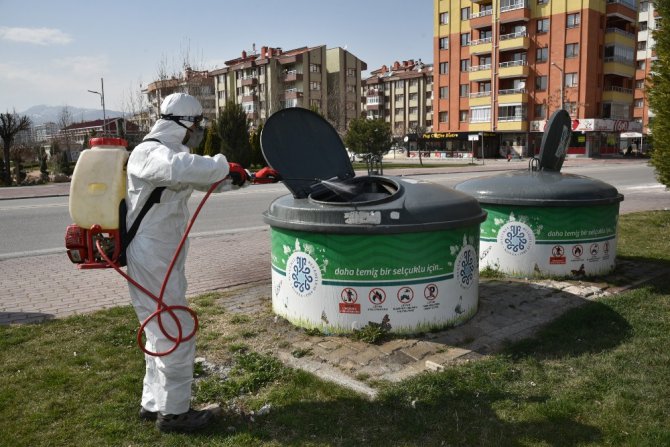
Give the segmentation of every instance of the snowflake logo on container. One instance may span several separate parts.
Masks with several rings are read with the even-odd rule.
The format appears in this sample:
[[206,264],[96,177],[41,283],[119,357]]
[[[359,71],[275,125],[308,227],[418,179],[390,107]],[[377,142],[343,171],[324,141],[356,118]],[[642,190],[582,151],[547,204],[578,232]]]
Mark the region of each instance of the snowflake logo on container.
[[302,252],[295,252],[288,258],[286,266],[286,273],[290,285],[294,292],[300,296],[305,297],[312,295],[320,283],[321,273],[317,263],[309,254]]
[[515,221],[506,224],[499,230],[498,237],[498,243],[502,245],[505,252],[514,256],[523,255],[528,252],[535,242],[533,230],[529,226],[521,222]]
[[456,258],[454,275],[459,284],[463,288],[469,288],[473,283],[477,281],[478,263],[478,259],[474,247],[470,245],[466,245],[461,250]]

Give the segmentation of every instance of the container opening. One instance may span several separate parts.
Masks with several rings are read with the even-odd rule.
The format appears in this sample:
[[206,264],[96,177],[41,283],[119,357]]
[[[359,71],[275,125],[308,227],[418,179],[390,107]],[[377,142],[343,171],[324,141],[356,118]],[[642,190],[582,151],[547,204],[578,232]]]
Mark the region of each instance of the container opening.
[[320,202],[349,204],[354,203],[382,201],[389,198],[398,193],[400,186],[395,182],[387,178],[368,176],[364,176],[343,180],[323,180],[314,186],[314,190],[309,196],[312,201]]

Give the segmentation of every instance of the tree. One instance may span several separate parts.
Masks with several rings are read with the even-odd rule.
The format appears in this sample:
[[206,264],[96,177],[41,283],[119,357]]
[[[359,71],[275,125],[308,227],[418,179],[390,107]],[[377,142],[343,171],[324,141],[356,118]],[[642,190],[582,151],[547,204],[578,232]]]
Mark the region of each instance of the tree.
[[[651,157],[651,163],[655,168],[659,182],[670,188],[670,137],[670,89],[670,34],[663,28],[657,28],[653,33],[657,58],[653,63],[652,72],[653,82],[650,78],[646,81],[651,85],[648,91],[650,107],[655,112],[655,117],[649,127],[654,137],[654,146]],[[660,17],[668,17],[670,13],[670,2],[665,1],[653,2]]]
[[11,185],[10,156],[10,150],[14,139],[17,134],[22,131],[27,130],[31,127],[31,120],[26,116],[18,116],[14,110],[13,114],[8,112],[0,114],[0,138],[2,138],[3,144],[3,157],[4,163],[2,175],[3,180],[6,185]]
[[221,112],[216,124],[217,133],[221,141],[221,151],[229,161],[238,163],[246,168],[250,166],[251,160],[251,148],[249,139],[248,122],[247,116],[242,106],[229,100]]
[[381,119],[372,120],[361,118],[357,118],[350,122],[349,129],[344,140],[347,147],[354,152],[359,154],[364,153],[370,153],[374,155],[381,156],[390,149],[392,141],[392,137],[390,124]]
[[263,123],[261,122],[251,135],[250,139],[251,153],[251,164],[255,166],[259,166],[261,167],[266,166],[266,162],[262,153],[262,150],[260,140],[263,127]]
[[203,151],[201,155],[205,155],[212,156],[221,152],[221,141],[219,137],[215,128],[215,124],[213,123],[207,127],[207,132],[204,144]]

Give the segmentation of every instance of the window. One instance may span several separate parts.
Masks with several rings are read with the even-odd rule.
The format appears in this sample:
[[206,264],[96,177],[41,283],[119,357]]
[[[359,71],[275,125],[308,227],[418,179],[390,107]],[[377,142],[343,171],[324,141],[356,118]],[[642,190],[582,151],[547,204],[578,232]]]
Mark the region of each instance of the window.
[[354,68],[347,68],[346,72],[346,76],[349,77],[355,77],[355,75],[356,73]]
[[315,109],[320,110],[321,106],[321,100],[317,99],[311,99],[310,102],[310,107],[317,108]]
[[489,55],[487,56],[480,56],[479,59],[479,64],[482,65],[490,65],[491,63],[491,56]]
[[440,99],[444,99],[448,98],[448,87],[446,86],[441,86],[439,89],[439,97]]
[[398,80],[396,81],[395,81],[394,85],[396,89],[400,89],[400,90],[404,89],[404,81],[402,80]]
[[461,46],[466,46],[470,45],[470,33],[462,33],[460,36],[460,42]]
[[319,64],[310,63],[309,66],[309,68],[310,72],[315,73],[320,73],[321,71],[321,65]]
[[444,25],[449,23],[449,13],[447,12],[441,12],[439,16],[440,24]]
[[536,62],[546,62],[548,59],[548,48],[546,47],[544,48],[538,48],[536,51]]
[[470,67],[470,60],[468,59],[462,59],[460,62],[460,71],[463,72],[468,72]]
[[439,73],[442,74],[447,74],[448,72],[448,62],[440,62],[439,67]]
[[576,115],[577,113],[577,103],[575,102],[565,102],[564,105],[564,109],[571,115]]
[[448,122],[448,112],[439,112],[439,121],[440,123],[444,123]]
[[478,91],[481,92],[490,92],[491,90],[491,82],[489,81],[485,82],[479,82],[478,85]]
[[567,28],[571,28],[578,27],[580,24],[580,13],[573,13],[567,15]]
[[316,81],[311,81],[310,84],[310,90],[321,90],[321,83]]
[[449,42],[448,37],[441,37],[439,40],[439,49],[441,50],[445,50],[449,48]]
[[459,96],[462,97],[468,97],[469,95],[469,84],[460,84],[459,91]]
[[547,4],[549,0],[537,0],[537,4],[540,5]]
[[565,57],[568,58],[573,58],[578,56],[579,54],[579,44],[577,43],[570,43],[565,45]]
[[644,60],[640,60],[636,62],[636,69],[641,70],[645,70],[646,66],[646,64]]
[[546,105],[544,104],[535,104],[535,118],[538,119],[545,119],[546,117]]
[[648,22],[646,21],[640,21],[639,24],[639,31],[644,31],[648,29]]
[[418,112],[418,107],[409,107],[409,109],[408,111],[410,115],[416,115]]
[[469,20],[470,18],[470,7],[464,7],[466,8],[461,8],[461,20],[464,21]]
[[471,117],[470,122],[491,122],[491,107],[476,107],[471,109]]
[[642,40],[637,42],[637,49],[638,51],[642,51],[646,50],[647,46],[647,42],[646,40]]
[[547,88],[547,81],[548,77],[546,75],[544,76],[536,76],[535,81],[535,87],[537,91],[545,91]]
[[549,28],[550,22],[548,18],[544,18],[542,19],[538,19],[537,22],[537,32],[538,34],[545,33],[549,32]]
[[488,29],[490,30],[480,30],[479,33],[479,39],[488,39],[492,38],[492,30]]
[[642,108],[644,105],[644,100],[642,99],[635,99],[634,106],[636,108]]
[[462,110],[460,111],[459,112],[459,122],[467,122],[468,120],[468,111],[466,110]]
[[638,89],[644,89],[645,87],[644,82],[646,81],[642,80],[636,80],[635,84],[635,88]]
[[564,83],[565,81],[565,87],[577,87],[578,83],[578,73],[574,72],[576,73],[566,73]]
[[356,85],[347,84],[345,87],[345,91],[348,93],[356,93]]

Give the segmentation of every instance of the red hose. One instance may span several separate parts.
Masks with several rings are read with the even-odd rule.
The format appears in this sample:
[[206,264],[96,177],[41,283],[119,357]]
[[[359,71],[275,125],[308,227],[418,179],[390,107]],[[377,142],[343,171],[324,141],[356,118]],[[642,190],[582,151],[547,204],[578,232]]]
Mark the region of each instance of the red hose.
[[[96,246],[103,259],[130,283],[152,299],[157,303],[157,307],[155,311],[146,318],[141,324],[137,334],[137,342],[139,347],[145,354],[158,357],[167,355],[175,351],[182,342],[190,340],[195,334],[199,325],[197,315],[192,309],[186,306],[178,305],[174,305],[168,306],[163,303],[163,297],[168,281],[178,257],[183,248],[187,238],[196,219],[204,204],[215,189],[224,180],[221,180],[211,185],[204,197],[193,214],[177,248],[176,249],[167,271],[158,297],[139,284],[110,259],[100,245],[100,240],[96,241]],[[148,350],[142,342],[142,336],[148,323],[156,317],[161,331],[165,337],[175,343],[172,347],[166,351],[154,352]],[[193,330],[187,335],[183,337],[181,324],[175,312],[176,311],[188,312],[193,320],[194,324]],[[166,311],[175,323],[177,328],[177,335],[176,337],[168,333],[162,322],[162,315]]]

